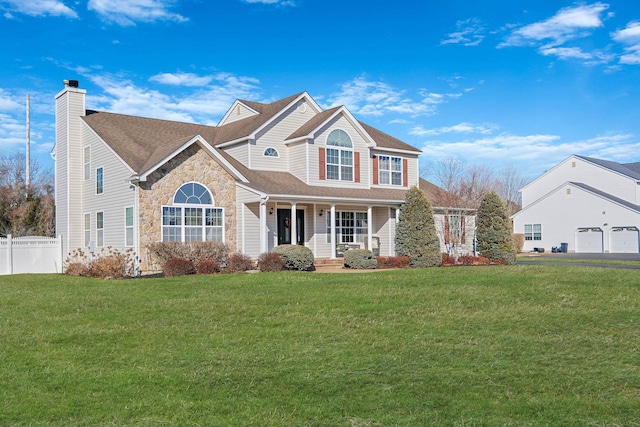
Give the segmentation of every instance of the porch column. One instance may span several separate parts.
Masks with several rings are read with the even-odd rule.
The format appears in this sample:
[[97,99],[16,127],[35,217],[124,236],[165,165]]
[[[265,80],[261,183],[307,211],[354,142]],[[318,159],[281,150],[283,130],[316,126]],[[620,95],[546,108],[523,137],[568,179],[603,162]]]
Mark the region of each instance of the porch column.
[[292,202],[291,207],[291,229],[290,227],[291,235],[291,244],[296,246],[297,242],[297,204],[294,202]]
[[[260,254],[268,252],[268,244],[267,213],[267,204],[268,198],[262,198],[260,202],[259,220],[260,228],[259,236],[260,246]],[[242,224],[243,228],[246,225]]]
[[367,242],[367,249],[372,252],[372,230],[373,232],[372,221],[373,218],[372,213],[372,206],[368,206],[367,213],[367,235],[368,233]]
[[331,248],[331,252],[330,259],[336,259],[336,231],[335,227],[336,219],[336,215],[335,204],[332,203],[330,213],[330,236]]

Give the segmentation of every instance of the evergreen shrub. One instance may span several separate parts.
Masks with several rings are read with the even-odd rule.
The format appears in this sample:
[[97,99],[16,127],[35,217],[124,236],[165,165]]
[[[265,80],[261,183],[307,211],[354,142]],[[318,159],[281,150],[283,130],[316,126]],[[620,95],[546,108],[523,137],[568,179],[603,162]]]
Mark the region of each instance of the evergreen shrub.
[[436,231],[432,208],[424,192],[414,186],[407,191],[404,203],[401,207],[396,232],[396,255],[410,257],[410,267],[429,267],[441,265],[442,259],[439,240]]
[[476,224],[477,228],[476,235],[478,252],[483,256],[487,258],[494,264],[515,264],[516,260],[516,251],[513,243],[511,222],[509,218],[506,210],[499,196],[494,192],[490,192],[483,197],[477,212]]
[[286,245],[280,245],[274,248],[273,252],[282,256],[285,261],[285,268],[289,270],[308,271],[312,271],[314,268],[314,259],[312,251],[306,246],[285,244]]
[[373,269],[377,268],[377,260],[372,256],[372,252],[368,250],[364,249],[352,249],[345,252],[344,257],[344,265],[346,268],[359,269]]

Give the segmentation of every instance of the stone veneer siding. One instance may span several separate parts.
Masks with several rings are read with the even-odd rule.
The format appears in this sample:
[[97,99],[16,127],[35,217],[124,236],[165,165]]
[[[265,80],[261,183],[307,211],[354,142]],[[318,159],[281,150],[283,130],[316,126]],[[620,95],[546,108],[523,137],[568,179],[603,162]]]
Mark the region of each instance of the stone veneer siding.
[[224,238],[231,251],[235,251],[237,247],[236,218],[236,192],[235,181],[227,171],[207,152],[195,144],[186,149],[150,175],[146,182],[141,182],[139,189],[139,223],[141,266],[142,270],[149,270],[154,268],[147,246],[152,243],[161,241],[162,213],[162,206],[173,206],[173,198],[176,191],[184,184],[188,182],[197,182],[205,186],[212,194],[215,206],[224,208]]

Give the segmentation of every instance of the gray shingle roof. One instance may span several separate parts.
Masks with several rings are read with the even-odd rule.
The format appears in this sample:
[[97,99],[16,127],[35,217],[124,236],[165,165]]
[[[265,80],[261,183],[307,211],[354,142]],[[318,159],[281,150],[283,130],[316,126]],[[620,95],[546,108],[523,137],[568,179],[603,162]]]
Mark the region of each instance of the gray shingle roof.
[[577,155],[575,156],[577,157],[611,170],[637,180],[640,180],[640,171],[638,167],[639,163],[634,163],[622,164],[612,161],[605,160],[589,157]]
[[570,184],[588,191],[600,196],[608,200],[626,207],[640,213],[640,206],[629,202],[623,199],[617,197],[605,192],[585,184],[577,182],[569,182]]
[[[260,113],[219,127],[93,111],[88,111],[83,120],[91,128],[138,174],[144,173],[165,159],[198,134],[214,147],[224,143],[248,137],[271,119],[302,94],[297,94],[269,104],[246,101],[240,101]],[[325,197],[370,200],[385,200],[391,202],[403,202],[405,195],[405,190],[387,188],[359,189],[312,186],[306,184],[288,172],[280,172],[251,170],[221,149],[215,149],[249,181],[251,187],[268,194],[278,194],[305,197]],[[421,151],[368,125],[360,123],[380,147],[420,152]],[[317,114],[291,135],[306,135],[332,114],[336,109],[330,109]]]

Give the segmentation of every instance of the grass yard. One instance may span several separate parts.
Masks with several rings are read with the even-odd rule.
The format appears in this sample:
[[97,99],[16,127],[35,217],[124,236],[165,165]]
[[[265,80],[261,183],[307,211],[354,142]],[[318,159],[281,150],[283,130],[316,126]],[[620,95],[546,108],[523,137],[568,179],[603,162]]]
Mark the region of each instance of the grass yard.
[[352,274],[270,273],[111,281],[52,275],[0,276],[0,426],[311,426],[640,426],[640,272],[561,265],[415,269]]

